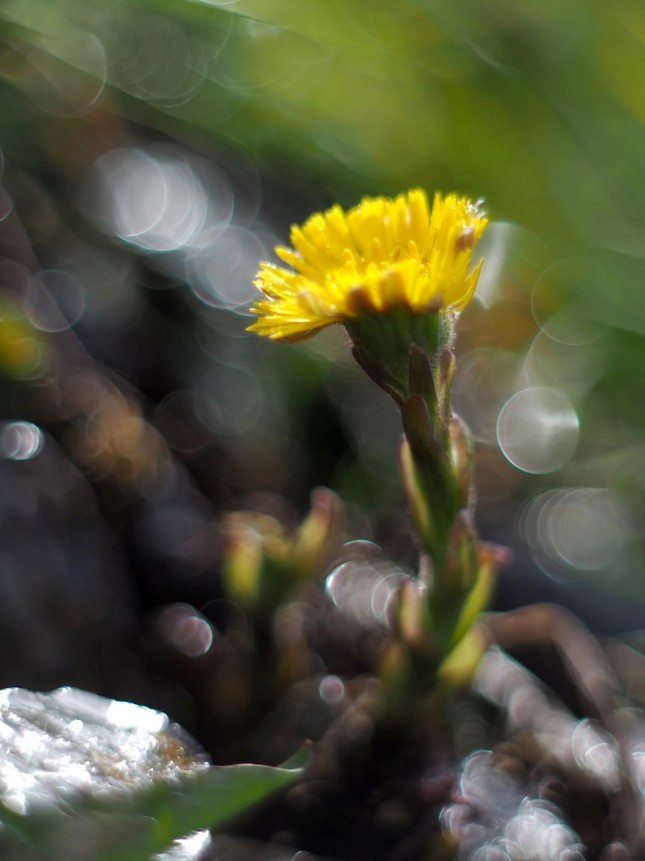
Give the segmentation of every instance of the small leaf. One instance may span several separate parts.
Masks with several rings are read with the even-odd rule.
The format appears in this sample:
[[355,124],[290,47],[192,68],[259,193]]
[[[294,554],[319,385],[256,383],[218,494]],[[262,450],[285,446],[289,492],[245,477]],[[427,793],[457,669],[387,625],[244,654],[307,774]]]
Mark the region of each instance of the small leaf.
[[330,489],[320,487],[312,493],[310,511],[298,529],[293,540],[293,564],[295,572],[300,578],[311,578],[317,573],[325,558],[330,553],[330,547],[341,519],[342,507],[340,500]]
[[409,360],[409,390],[410,394],[419,394],[425,399],[427,403],[435,402],[437,398],[430,361],[427,352],[421,348],[417,344],[413,344],[410,349]]
[[[456,501],[455,483],[447,453],[435,436],[427,405],[421,395],[415,394],[409,396],[402,405],[401,414],[413,464],[416,483],[416,492],[422,496],[427,510],[431,514],[433,525],[433,546],[425,546],[433,558],[434,563],[438,568],[442,565],[447,550],[446,541],[452,521],[458,508]],[[424,536],[420,535],[422,541]]]
[[168,847],[171,842],[191,832],[214,827],[247,810],[272,793],[293,783],[302,773],[302,768],[277,768],[261,765],[244,764],[224,767],[212,767],[198,774],[183,777],[175,783],[159,783],[128,798],[80,803],[76,813],[85,814],[96,821],[102,820],[111,828],[118,828],[120,819],[136,816],[142,825],[137,839],[129,839],[128,844],[103,853],[97,850],[96,858],[102,861],[139,861]]
[[429,487],[435,487],[442,495],[445,491],[445,475],[448,464],[446,454],[441,445],[436,439],[430,414],[426,403],[421,395],[412,394],[403,402],[401,409],[402,419],[406,436],[410,444],[417,469],[422,477],[424,483]]
[[394,622],[401,638],[408,646],[417,647],[425,642],[425,602],[418,583],[410,577],[400,583],[394,606],[395,617]]
[[415,530],[419,539],[430,553],[434,545],[432,513],[417,473],[408,440],[404,438],[401,445],[400,454],[400,469],[407,500]]
[[457,415],[453,414],[450,418],[448,427],[450,442],[450,456],[459,496],[458,504],[464,508],[473,504],[474,495],[472,481],[473,462],[474,454],[471,436],[465,424]]
[[466,635],[459,639],[443,661],[438,670],[438,680],[446,686],[453,687],[466,684],[470,681],[476,670],[486,649],[487,644],[485,638],[477,628],[473,628]]
[[461,613],[454,632],[454,642],[458,642],[475,624],[481,614],[487,607],[495,582],[498,570],[508,562],[509,551],[498,545],[486,542],[478,542],[477,549],[477,559],[478,569],[474,584],[463,602]]

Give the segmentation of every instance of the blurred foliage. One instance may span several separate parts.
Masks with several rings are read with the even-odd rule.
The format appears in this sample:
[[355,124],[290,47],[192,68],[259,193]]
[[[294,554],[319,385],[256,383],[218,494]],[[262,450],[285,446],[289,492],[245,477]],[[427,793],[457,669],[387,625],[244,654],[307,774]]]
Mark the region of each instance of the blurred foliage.
[[[222,763],[253,755],[277,763],[350,700],[359,738],[374,696],[371,681],[390,583],[401,583],[414,555],[393,456],[400,431],[394,409],[352,364],[338,330],[294,348],[266,344],[244,333],[256,265],[313,209],[416,186],[484,197],[493,221],[481,249],[486,259],[477,300],[461,317],[455,405],[474,433],[481,531],[514,547],[517,565],[500,592],[521,603],[540,593],[586,607],[587,617],[604,629],[641,625],[645,441],[645,322],[643,236],[645,205],[645,11],[640,0],[403,0],[314,0],[298,5],[286,0],[104,0],[4,0],[0,7],[0,142],[4,169],[0,193],[0,452],[2,563],[0,684],[46,687],[69,683],[161,707],[194,731]],[[331,486],[348,502],[343,538],[375,539],[396,564],[367,542],[345,548],[326,591],[271,594],[265,572],[279,569],[290,586],[298,579],[288,549],[316,484]],[[230,593],[221,561],[230,536],[230,510],[279,552],[250,573],[262,580],[264,616]],[[255,684],[275,659],[290,669],[277,686]],[[263,664],[253,646],[272,639],[279,644]],[[584,599],[588,581],[613,600]],[[615,601],[623,592],[635,606]]]
[[[475,363],[505,368],[495,380],[489,371],[480,398],[472,399],[472,379],[465,378],[459,403],[486,449],[480,457],[483,516],[497,524],[550,488],[602,491],[566,500],[558,508],[570,525],[570,537],[562,541],[539,503],[521,517],[522,543],[556,579],[577,571],[634,591],[629,576],[645,552],[638,526],[645,502],[639,467],[642,458],[643,396],[638,368],[643,350],[642,253],[643,171],[643,9],[638,0],[516,3],[512,0],[389,3],[311,2],[296,10],[287,2],[107,2],[98,7],[69,0],[52,5],[31,0],[8,0],[0,12],[5,37],[1,71],[5,82],[2,144],[9,169],[45,183],[69,228],[96,244],[78,222],[79,182],[83,213],[105,232],[120,235],[174,282],[186,280],[197,295],[196,313],[209,356],[230,365],[231,337],[245,321],[211,313],[213,304],[240,312],[257,258],[269,255],[273,238],[263,219],[274,218],[281,237],[286,223],[330,202],[353,203],[359,195],[420,185],[484,196],[497,224],[482,249],[488,261],[478,306],[463,318],[462,349]],[[255,373],[268,402],[253,416],[280,451],[280,437],[297,441],[287,493],[303,507],[310,483],[329,483],[363,505],[392,498],[387,458],[395,423],[374,429],[373,414],[388,414],[375,393],[365,394],[334,345],[291,350],[289,356],[235,339],[236,374]],[[116,191],[116,217],[87,176],[98,158],[107,182],[118,186],[138,165],[99,156],[134,144],[142,158],[163,158],[143,126],[190,144],[228,170],[234,201],[225,201],[221,177],[211,178],[209,191],[220,207],[230,206],[247,256],[225,261],[248,286],[214,304],[183,222],[169,220],[161,237],[118,227],[129,201]],[[498,429],[477,428],[480,412],[499,410],[516,392],[547,387],[565,397],[525,394]],[[513,454],[528,425],[516,414],[537,415],[536,445],[547,450],[529,465]],[[135,301],[126,287],[111,304],[96,288],[97,314]],[[603,535],[581,523],[580,505],[588,523],[610,521]],[[188,157],[188,150],[165,150],[166,165]],[[123,250],[103,257],[122,266],[131,256]],[[321,444],[319,462],[307,455],[308,443]],[[577,553],[576,547],[596,541],[598,553]],[[50,200],[39,201],[40,233]],[[522,471],[508,470],[498,445]],[[277,476],[264,475],[271,490],[280,489]],[[313,417],[302,436],[300,415]],[[236,444],[255,435],[245,430]],[[191,157],[199,181],[206,179]],[[148,206],[162,205],[152,193]]]
[[[198,774],[184,775],[171,782],[158,781],[152,786],[91,799],[87,794],[61,800],[61,808],[36,811],[22,817],[4,806],[0,807],[0,817],[5,827],[1,847],[4,859],[33,859],[37,861],[55,861],[61,857],[85,859],[94,858],[101,861],[146,861],[156,859],[176,841],[201,830],[202,842],[205,829],[214,828],[242,813],[293,782],[300,776],[297,767],[281,769],[255,765],[239,765],[222,768],[211,767]],[[194,852],[177,853],[179,858],[196,858],[200,854],[198,845]]]

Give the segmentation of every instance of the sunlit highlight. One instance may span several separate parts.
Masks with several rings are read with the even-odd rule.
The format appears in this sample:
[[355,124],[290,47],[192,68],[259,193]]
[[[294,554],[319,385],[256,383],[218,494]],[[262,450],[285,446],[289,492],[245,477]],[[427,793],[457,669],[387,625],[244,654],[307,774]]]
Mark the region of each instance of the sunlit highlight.
[[5,458],[18,461],[31,459],[41,452],[44,443],[44,437],[41,430],[31,422],[18,421],[6,423],[0,432],[0,449]]

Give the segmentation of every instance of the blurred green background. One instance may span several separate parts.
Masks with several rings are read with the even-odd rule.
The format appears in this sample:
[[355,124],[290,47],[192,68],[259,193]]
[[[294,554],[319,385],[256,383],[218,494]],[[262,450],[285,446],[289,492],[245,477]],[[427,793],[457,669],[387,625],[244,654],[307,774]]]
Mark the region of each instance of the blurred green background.
[[403,565],[414,560],[395,465],[400,426],[393,406],[351,363],[342,331],[331,330],[299,346],[280,346],[245,334],[256,266],[312,210],[417,186],[484,198],[493,222],[480,248],[486,261],[476,299],[461,317],[455,404],[477,440],[478,514],[482,534],[512,546],[516,560],[500,587],[499,606],[547,597],[568,602],[601,629],[639,628],[644,605],[645,365],[645,7],[640,0],[369,0],[202,2],[198,0],[4,1],[0,7],[0,144],[4,161],[0,201],[0,283],[2,622],[0,683],[44,687],[68,682],[164,707],[193,727],[218,632],[234,629],[237,609],[223,597],[219,586],[220,514],[253,507],[295,524],[317,483],[337,489],[348,503],[347,534],[377,540]]

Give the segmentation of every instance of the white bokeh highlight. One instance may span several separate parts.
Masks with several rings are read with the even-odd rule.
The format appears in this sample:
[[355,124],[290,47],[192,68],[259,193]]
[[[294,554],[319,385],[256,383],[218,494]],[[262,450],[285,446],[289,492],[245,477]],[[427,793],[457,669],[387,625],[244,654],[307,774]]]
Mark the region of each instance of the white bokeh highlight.
[[569,400],[560,390],[545,387],[530,387],[517,392],[507,400],[498,417],[496,431],[498,445],[509,462],[522,471],[533,474],[544,474],[556,471],[566,465],[574,453],[578,442],[579,422],[577,414]]

